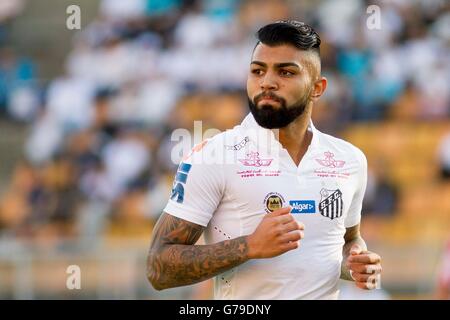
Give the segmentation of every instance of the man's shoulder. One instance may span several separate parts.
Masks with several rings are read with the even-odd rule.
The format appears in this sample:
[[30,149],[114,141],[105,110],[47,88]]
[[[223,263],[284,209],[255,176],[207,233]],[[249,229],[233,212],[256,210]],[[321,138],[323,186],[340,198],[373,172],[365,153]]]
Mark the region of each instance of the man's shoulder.
[[222,164],[227,163],[226,158],[229,151],[236,151],[244,148],[249,141],[249,137],[246,135],[246,131],[239,125],[231,129],[218,133],[212,137],[204,139],[201,143],[196,144],[187,157],[184,158],[184,161],[190,162],[193,164]]
[[327,147],[333,150],[348,159],[356,158],[361,164],[364,165],[368,162],[364,153],[361,149],[349,142],[343,139],[321,132],[321,143],[323,147]]
[[241,125],[237,125],[231,129],[227,129],[227,130],[219,133],[207,140],[211,148],[215,148],[217,147],[222,148],[225,150],[232,150],[244,145],[249,142],[249,138],[245,129]]

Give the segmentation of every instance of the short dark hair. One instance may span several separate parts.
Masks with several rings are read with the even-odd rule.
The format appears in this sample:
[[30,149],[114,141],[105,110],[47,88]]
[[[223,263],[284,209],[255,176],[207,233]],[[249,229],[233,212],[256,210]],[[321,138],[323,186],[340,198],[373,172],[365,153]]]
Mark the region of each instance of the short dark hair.
[[256,35],[258,40],[257,44],[262,43],[270,46],[274,46],[288,44],[292,45],[301,50],[316,52],[320,57],[320,47],[321,41],[319,36],[313,28],[305,23],[293,20],[282,20],[266,25],[258,30]]

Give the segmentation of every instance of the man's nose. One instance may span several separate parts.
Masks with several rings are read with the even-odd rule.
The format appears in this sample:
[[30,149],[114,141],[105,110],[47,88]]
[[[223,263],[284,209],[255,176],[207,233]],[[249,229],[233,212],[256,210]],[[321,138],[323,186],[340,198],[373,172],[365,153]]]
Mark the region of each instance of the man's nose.
[[269,73],[266,73],[264,77],[262,79],[260,86],[263,91],[271,90],[275,90],[279,87],[278,86],[276,79],[273,74]]

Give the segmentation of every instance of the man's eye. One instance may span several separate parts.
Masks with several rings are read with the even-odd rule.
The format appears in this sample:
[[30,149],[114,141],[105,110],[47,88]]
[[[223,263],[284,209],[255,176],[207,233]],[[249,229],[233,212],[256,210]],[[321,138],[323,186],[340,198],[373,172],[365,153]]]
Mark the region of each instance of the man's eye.
[[260,69],[253,69],[251,72],[256,75],[260,75],[264,72]]
[[286,76],[290,76],[294,74],[295,73],[285,70],[281,70],[280,73],[281,75]]

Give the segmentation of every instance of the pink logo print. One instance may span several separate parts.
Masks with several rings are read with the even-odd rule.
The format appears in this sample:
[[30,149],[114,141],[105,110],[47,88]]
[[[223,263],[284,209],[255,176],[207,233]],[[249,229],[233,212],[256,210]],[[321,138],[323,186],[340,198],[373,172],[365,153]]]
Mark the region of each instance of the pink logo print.
[[345,162],[346,161],[340,160],[335,160],[334,158],[334,154],[328,151],[324,153],[325,159],[316,159],[316,160],[320,165],[331,168],[341,168],[344,166]]
[[246,166],[251,166],[258,167],[265,166],[269,166],[273,160],[274,159],[261,159],[258,152],[251,152],[246,155],[248,157],[245,159],[239,159],[240,162]]

